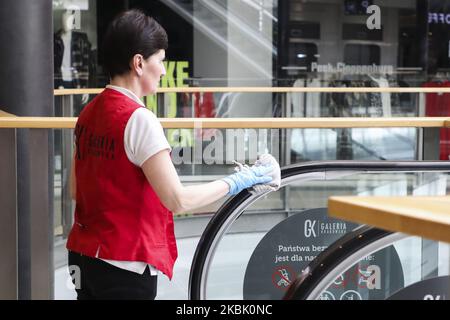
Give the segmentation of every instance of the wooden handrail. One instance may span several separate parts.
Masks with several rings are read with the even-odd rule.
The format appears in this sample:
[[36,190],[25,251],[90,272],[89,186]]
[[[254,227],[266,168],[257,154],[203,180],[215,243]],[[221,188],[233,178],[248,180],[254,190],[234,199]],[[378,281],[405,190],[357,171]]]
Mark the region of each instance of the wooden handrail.
[[16,115],[6,112],[0,109],[0,117],[16,117]]
[[[371,87],[289,87],[174,87],[170,88],[159,88],[157,93],[195,93],[200,92],[223,93],[304,93],[450,93],[450,88],[444,88],[400,87],[379,88]],[[54,96],[89,94],[100,94],[104,89],[102,88],[88,88],[84,89],[54,89]]]
[[[446,127],[450,127],[450,118],[444,117],[399,117],[395,118],[158,118],[165,129],[205,129],[209,128],[226,129],[253,128],[268,128],[272,129],[283,128],[285,129],[290,128],[387,128],[391,127],[395,128],[406,127],[425,128],[433,127],[437,128]],[[30,128],[53,129],[70,129],[74,128],[77,120],[75,117],[0,117],[0,128]]]
[[374,196],[370,197],[344,196],[329,197],[328,204],[328,212],[330,216],[362,224],[368,224],[380,228],[393,231],[406,233],[439,241],[443,241],[450,242],[450,196],[413,196],[391,197]]

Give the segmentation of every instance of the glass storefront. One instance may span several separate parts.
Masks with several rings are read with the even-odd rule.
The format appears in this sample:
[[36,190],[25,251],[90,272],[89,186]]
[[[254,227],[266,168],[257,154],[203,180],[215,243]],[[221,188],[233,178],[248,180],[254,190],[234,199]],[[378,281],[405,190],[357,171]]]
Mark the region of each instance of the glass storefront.
[[[54,0],[55,68],[55,88],[92,87],[102,87],[109,82],[103,71],[101,45],[108,23],[121,11],[130,8],[140,8],[160,22],[169,34],[169,46],[166,65],[168,73],[161,86],[291,86],[300,79],[307,82],[302,85],[313,86],[362,85],[367,87],[394,86],[420,86],[435,80],[443,80],[450,65],[449,29],[450,19],[450,1],[444,0],[419,1],[415,0],[380,1],[370,0],[282,0],[161,0],[157,1],[139,0]],[[372,5],[375,9],[367,11]]]
[[[102,64],[101,43],[108,24],[120,11],[130,8],[140,8],[157,19],[167,30],[169,37],[166,66],[167,74],[161,81],[161,87],[294,87],[298,88],[343,87],[375,88],[448,87],[450,59],[450,1],[440,0],[363,1],[359,0],[282,0],[156,0],[54,0],[55,66],[55,88],[103,88],[108,82]],[[351,117],[445,116],[450,113],[449,94],[434,94],[376,92],[320,93],[312,92],[284,94],[262,93],[205,93],[172,93],[144,98],[146,105],[160,117],[176,118],[185,117]],[[374,130],[370,131],[344,130],[292,130],[278,134],[287,137],[287,150],[268,150],[283,155],[281,160],[285,165],[297,161],[335,159],[379,159],[400,160],[417,158],[417,151],[411,148],[417,138],[416,130]],[[196,134],[183,130],[168,130],[168,140],[173,147],[192,147]],[[73,114],[77,115],[93,95],[73,95]],[[403,152],[381,151],[389,139],[397,139]],[[447,160],[450,153],[447,145],[442,143],[441,158]],[[179,169],[190,176],[194,169],[189,166]],[[441,135],[442,141],[447,141],[448,131],[443,128]],[[305,143],[310,137],[325,144]],[[55,102],[57,116],[61,114],[58,98]],[[219,130],[207,132],[208,137],[214,136]],[[247,156],[241,160],[252,161],[252,156]],[[248,133],[242,139],[249,140]]]
[[[103,67],[101,45],[108,23],[121,11],[130,8],[140,8],[160,22],[167,31],[170,40],[165,63],[167,74],[161,81],[160,87],[294,87],[298,88],[347,87],[371,88],[448,87],[450,66],[450,0],[363,1],[359,0],[207,0],[53,0],[55,89],[86,88],[103,88],[108,82]],[[277,130],[170,129],[165,132],[173,149],[172,159],[184,181],[197,181],[196,176],[201,176],[203,180],[231,172],[233,160],[252,163],[261,152],[269,152],[275,155],[282,165],[314,160],[407,160],[420,159],[420,131],[412,128],[391,128],[387,129],[302,129]],[[196,117],[385,117],[408,116],[447,116],[450,112],[450,95],[433,93],[352,92],[344,93],[281,93],[204,92],[200,93],[168,93],[144,97],[144,102],[157,116],[171,118]],[[55,96],[55,115],[77,115],[95,95],[77,94],[69,97]],[[56,168],[64,180],[64,141],[71,141],[55,131]],[[448,160],[450,152],[449,129],[441,129],[440,159]]]

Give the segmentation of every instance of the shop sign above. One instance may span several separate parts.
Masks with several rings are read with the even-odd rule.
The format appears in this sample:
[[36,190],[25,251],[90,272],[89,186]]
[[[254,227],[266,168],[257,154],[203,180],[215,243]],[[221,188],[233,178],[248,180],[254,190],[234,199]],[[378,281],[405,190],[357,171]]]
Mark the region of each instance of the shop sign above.
[[428,14],[428,23],[431,24],[443,24],[450,25],[450,13],[439,13],[433,12]]

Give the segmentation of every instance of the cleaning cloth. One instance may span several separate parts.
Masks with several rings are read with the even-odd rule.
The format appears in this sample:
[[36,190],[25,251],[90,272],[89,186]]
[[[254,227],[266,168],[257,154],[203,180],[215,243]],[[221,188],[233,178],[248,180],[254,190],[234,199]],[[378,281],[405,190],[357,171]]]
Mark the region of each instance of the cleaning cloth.
[[[273,169],[269,175],[272,177],[272,181],[266,184],[257,184],[252,187],[249,191],[253,194],[258,194],[267,192],[272,191],[276,191],[279,189],[281,182],[281,172],[279,164],[275,158],[270,154],[266,153],[261,155],[255,163],[254,166],[263,166],[272,165]],[[251,168],[247,165],[244,165],[236,161],[233,162],[238,166],[234,170],[238,172],[242,170],[248,170]]]

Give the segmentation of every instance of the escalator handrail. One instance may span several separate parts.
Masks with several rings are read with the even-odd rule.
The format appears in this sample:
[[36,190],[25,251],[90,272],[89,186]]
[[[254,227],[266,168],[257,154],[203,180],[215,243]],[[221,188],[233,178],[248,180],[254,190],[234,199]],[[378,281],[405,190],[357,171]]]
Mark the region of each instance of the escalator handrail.
[[[317,256],[291,284],[283,299],[286,300],[306,300],[313,299],[313,291],[334,271],[339,270],[344,271],[348,268],[341,266],[345,264],[353,265],[363,257],[358,256],[354,261],[350,258],[361,250],[365,249],[370,245],[387,237],[394,235],[401,237],[407,236],[403,234],[380,229],[366,225],[363,225],[340,238]],[[353,261],[348,262],[348,258]],[[335,280],[333,276],[331,282]],[[376,248],[377,251],[382,248]],[[367,252],[362,255],[366,256]]]
[[[245,209],[241,207],[245,202],[248,206],[256,200],[264,195],[253,195],[245,189],[235,196],[228,199],[218,210],[212,217],[202,234],[193,257],[190,273],[189,282],[189,299],[194,300],[202,299],[202,281],[204,276],[205,266],[209,261],[212,247],[218,242],[217,236],[222,234],[227,230],[222,230],[225,226],[229,225],[236,220]],[[301,163],[283,167],[281,171],[281,184],[282,186],[293,177],[311,173],[321,173],[345,171],[364,172],[379,172],[388,171],[403,172],[450,171],[450,162],[446,161],[352,161],[320,161]],[[229,221],[229,217],[233,217],[234,221]],[[237,214],[233,214],[237,210],[241,211]]]

